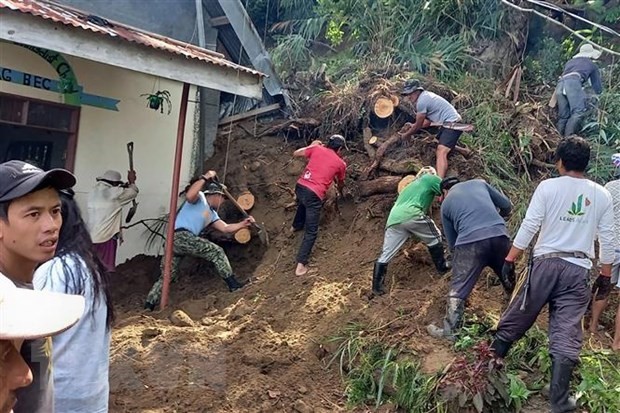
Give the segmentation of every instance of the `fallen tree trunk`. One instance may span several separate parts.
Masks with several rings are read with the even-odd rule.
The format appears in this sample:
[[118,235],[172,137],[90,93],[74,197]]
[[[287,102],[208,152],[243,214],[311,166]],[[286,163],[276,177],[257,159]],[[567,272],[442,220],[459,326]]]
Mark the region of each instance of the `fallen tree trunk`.
[[397,176],[385,176],[373,180],[365,181],[358,182],[358,188],[360,196],[369,196],[374,194],[389,193],[396,193],[398,188],[398,184],[403,177]]
[[[399,174],[406,174],[415,173],[422,167],[420,163],[412,159],[407,159],[399,161],[388,159],[380,160],[380,163],[375,164],[379,158],[379,152],[383,146],[387,144],[389,141],[384,142],[377,151],[370,142],[373,137],[369,128],[365,128],[363,132],[363,141],[366,152],[371,159],[376,159],[373,163],[362,175],[362,180],[367,180],[371,173],[372,173],[377,169],[381,169],[388,172]],[[394,136],[396,136],[400,138],[399,134]]]

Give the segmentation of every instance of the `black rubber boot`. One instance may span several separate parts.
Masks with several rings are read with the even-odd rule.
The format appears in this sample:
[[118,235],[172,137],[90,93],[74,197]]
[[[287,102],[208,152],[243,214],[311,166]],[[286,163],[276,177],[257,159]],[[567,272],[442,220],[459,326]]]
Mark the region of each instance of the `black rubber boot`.
[[386,263],[375,262],[372,281],[372,290],[373,294],[377,295],[381,295],[385,294],[383,287],[383,283],[387,269],[388,264]]
[[438,338],[446,338],[453,340],[457,331],[461,327],[463,319],[465,306],[465,301],[455,297],[448,297],[446,316],[443,321],[443,328],[440,328],[432,324],[427,327],[427,332],[432,336]]
[[572,412],[576,410],[576,403],[574,399],[569,397],[570,383],[573,371],[576,366],[576,362],[563,356],[552,356],[552,364],[551,375],[550,392],[549,396],[550,400],[552,413],[559,413]]
[[234,274],[230,276],[224,279],[224,280],[228,286],[230,292],[236,291],[246,285],[246,283],[238,282],[240,281],[236,280]]
[[156,304],[146,301],[144,307],[144,309],[147,309],[151,311],[154,311]]
[[450,270],[450,266],[445,259],[444,252],[443,244],[439,243],[431,247],[428,247],[429,252],[433,262],[439,274],[445,274]]
[[510,349],[513,343],[504,341],[495,337],[492,343],[491,342],[491,347],[497,357],[501,358],[505,358]]

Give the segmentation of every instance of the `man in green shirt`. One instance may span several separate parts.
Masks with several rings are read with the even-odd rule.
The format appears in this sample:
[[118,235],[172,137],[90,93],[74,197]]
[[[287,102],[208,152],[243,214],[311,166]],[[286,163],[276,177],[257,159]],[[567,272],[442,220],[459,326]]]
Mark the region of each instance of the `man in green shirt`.
[[420,176],[404,188],[398,197],[390,213],[387,221],[382,252],[375,264],[372,284],[373,295],[384,295],[383,284],[388,263],[412,234],[426,244],[438,272],[442,274],[446,273],[450,267],[444,257],[441,233],[433,221],[428,215],[428,211],[434,199],[441,194],[440,186],[441,178],[435,174],[433,169],[429,168],[431,172]]

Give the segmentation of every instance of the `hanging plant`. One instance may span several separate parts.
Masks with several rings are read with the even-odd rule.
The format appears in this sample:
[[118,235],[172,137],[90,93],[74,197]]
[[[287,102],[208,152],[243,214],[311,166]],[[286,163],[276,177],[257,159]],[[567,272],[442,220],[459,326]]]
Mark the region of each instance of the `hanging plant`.
[[170,114],[172,109],[172,104],[170,98],[170,92],[166,90],[161,91],[157,91],[156,93],[144,94],[139,95],[142,97],[146,97],[147,103],[147,107],[154,110],[159,110],[163,115],[164,111],[164,106],[167,106],[167,114]]

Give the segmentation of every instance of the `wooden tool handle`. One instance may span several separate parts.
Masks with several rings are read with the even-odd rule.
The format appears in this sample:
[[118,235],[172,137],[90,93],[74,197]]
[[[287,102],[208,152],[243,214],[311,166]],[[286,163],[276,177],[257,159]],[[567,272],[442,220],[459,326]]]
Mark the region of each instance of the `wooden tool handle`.
[[127,148],[129,159],[129,166],[131,171],[135,170],[134,169],[133,160],[133,153],[134,143],[132,142],[128,142],[127,144]]

